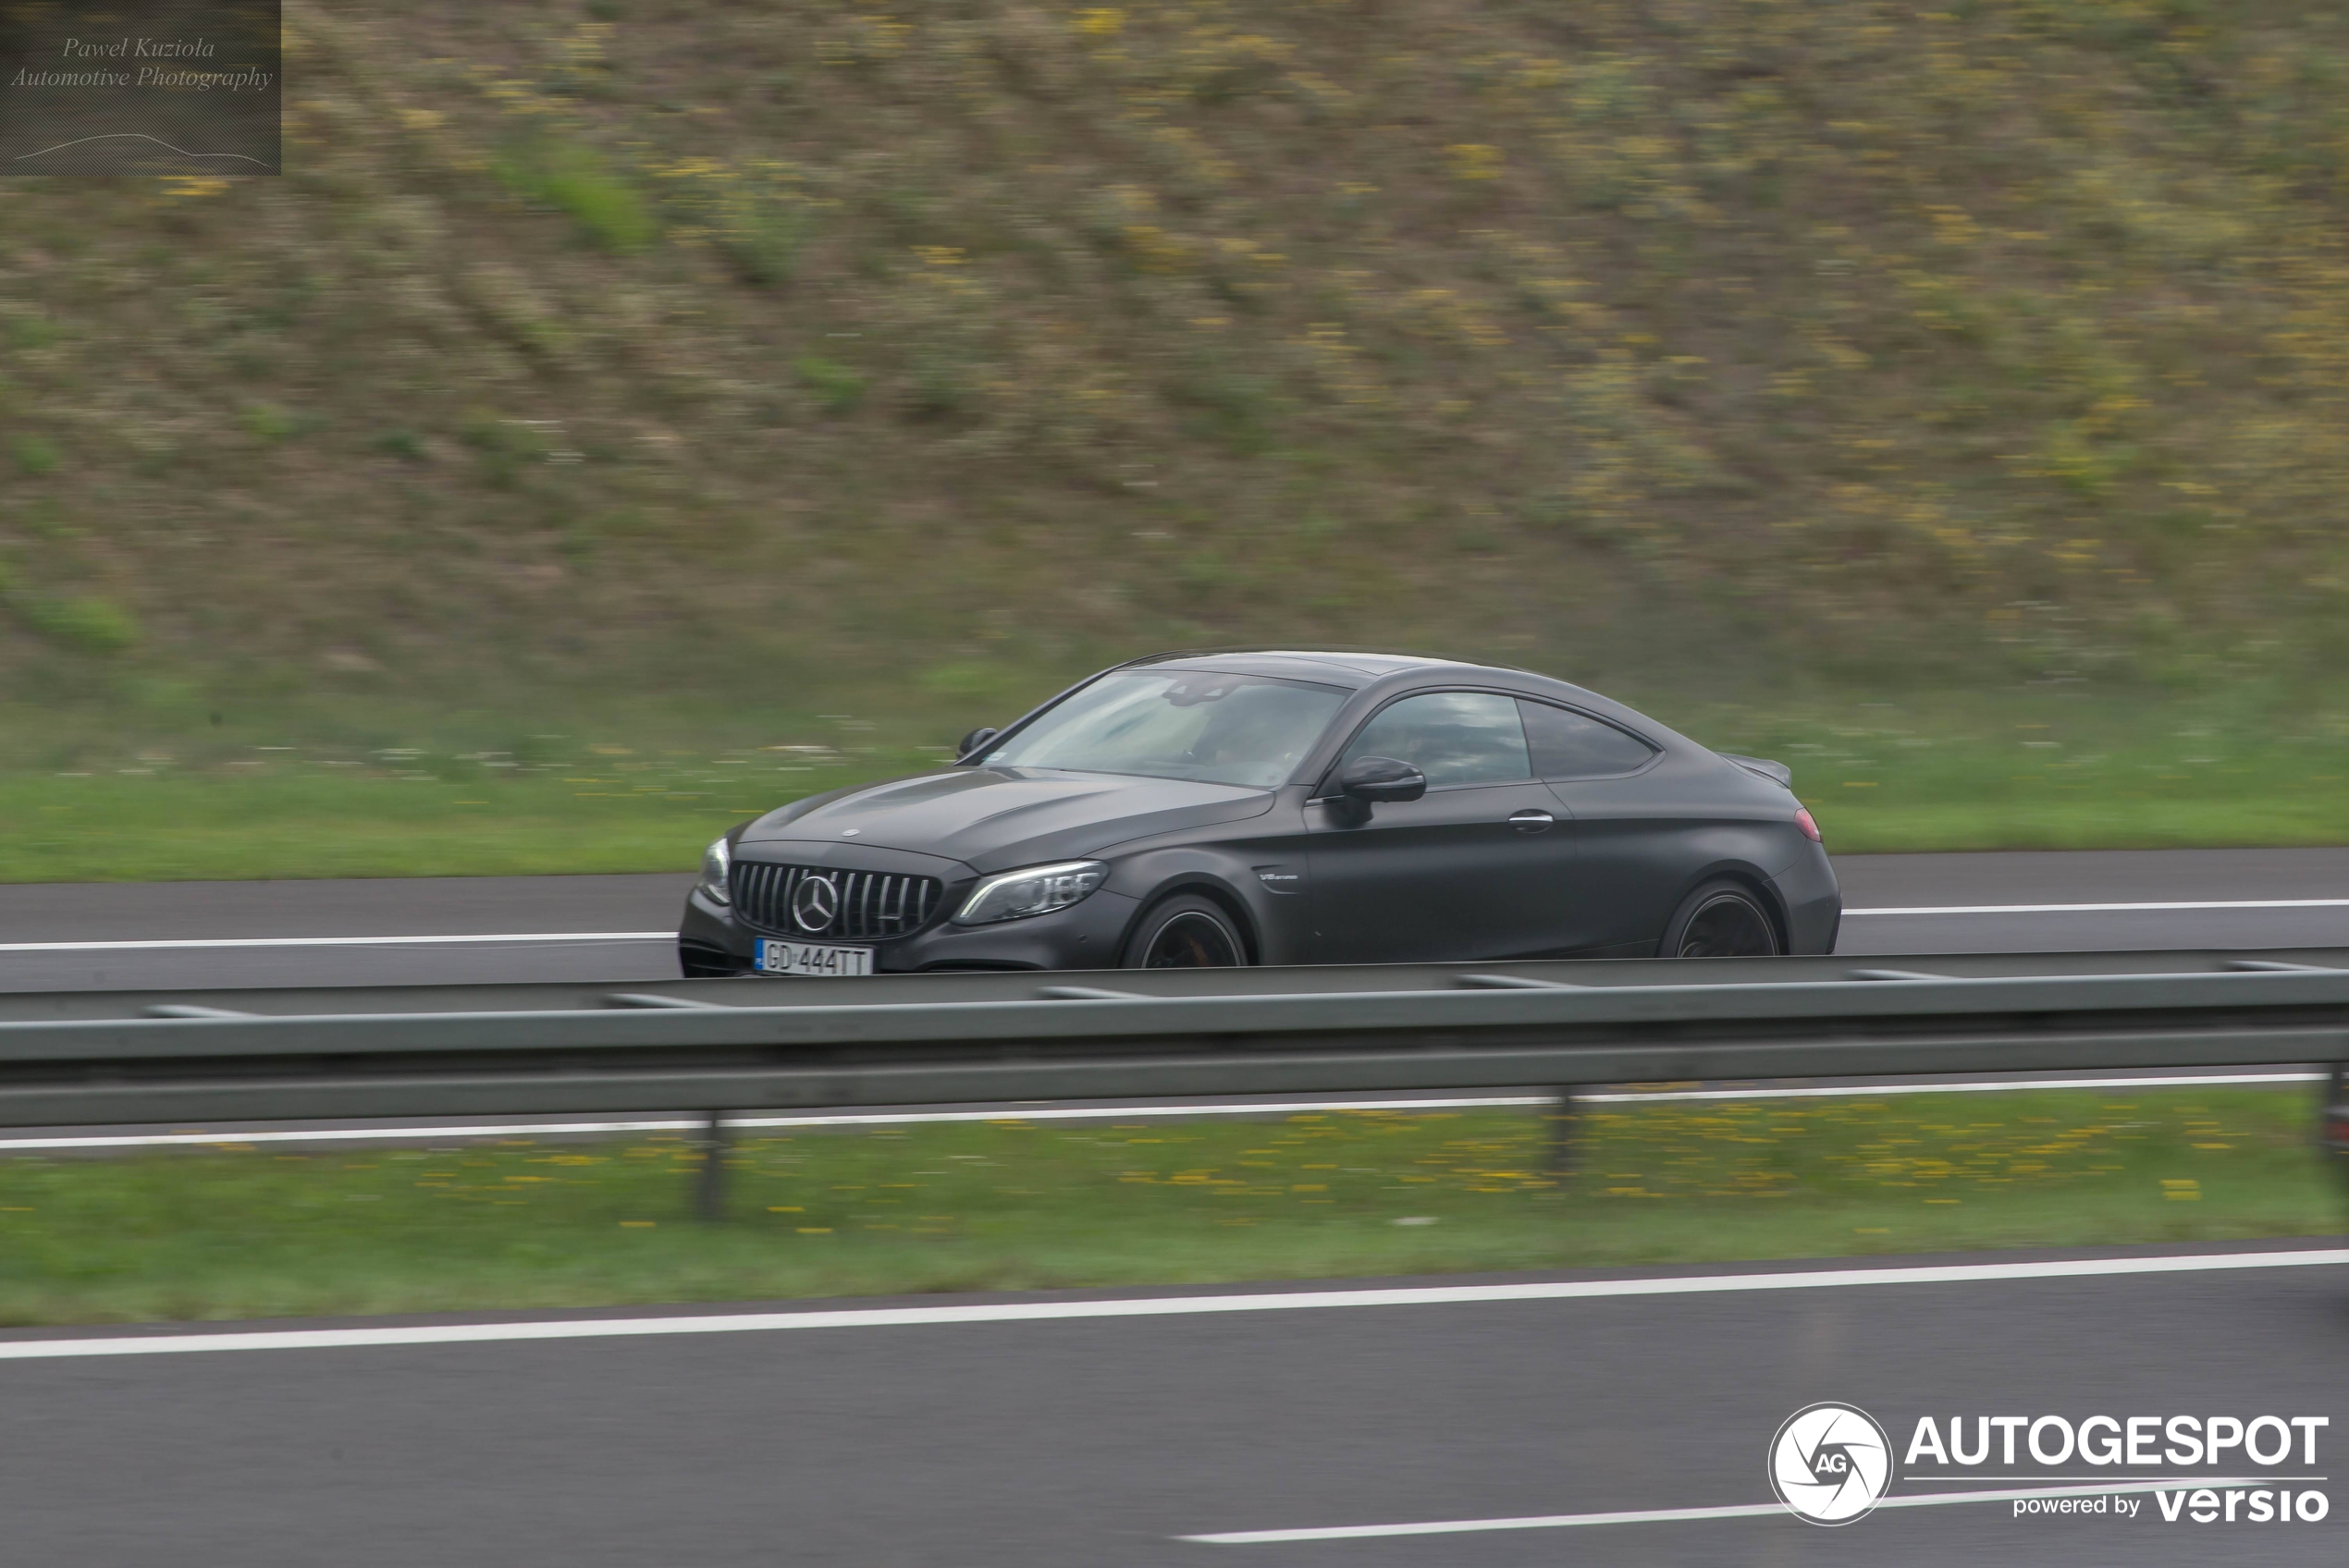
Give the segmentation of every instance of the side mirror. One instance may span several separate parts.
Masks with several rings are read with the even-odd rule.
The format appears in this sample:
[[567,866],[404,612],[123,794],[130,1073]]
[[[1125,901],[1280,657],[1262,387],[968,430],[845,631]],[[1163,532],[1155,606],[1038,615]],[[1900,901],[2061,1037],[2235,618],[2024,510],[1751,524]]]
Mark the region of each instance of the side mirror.
[[1347,799],[1364,805],[1414,801],[1423,797],[1428,784],[1423,774],[1411,765],[1394,758],[1368,755],[1356,758],[1346,766],[1339,778],[1340,790]]
[[1000,729],[990,727],[976,729],[963,737],[956,749],[956,760],[960,761],[968,757],[990,741],[1000,733]]

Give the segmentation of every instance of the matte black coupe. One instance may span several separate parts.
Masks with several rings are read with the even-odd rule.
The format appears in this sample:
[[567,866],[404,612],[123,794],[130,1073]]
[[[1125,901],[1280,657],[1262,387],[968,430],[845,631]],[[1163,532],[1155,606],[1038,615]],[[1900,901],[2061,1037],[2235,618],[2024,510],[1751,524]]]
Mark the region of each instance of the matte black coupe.
[[941,969],[1057,969],[1831,952],[1842,899],[1816,827],[1779,764],[1717,753],[1597,693],[1523,670],[1392,655],[1265,651],[1150,656],[1100,672],[1006,727],[967,736],[953,766],[914,778],[818,793],[744,824],[710,847],[682,921],[681,959],[687,974],[842,975]]

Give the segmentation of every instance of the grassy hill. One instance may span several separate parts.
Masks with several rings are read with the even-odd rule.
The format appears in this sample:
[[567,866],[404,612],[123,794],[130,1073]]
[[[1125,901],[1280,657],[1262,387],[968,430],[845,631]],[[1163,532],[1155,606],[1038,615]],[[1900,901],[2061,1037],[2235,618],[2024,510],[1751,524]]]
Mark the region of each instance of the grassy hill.
[[886,741],[933,741],[1089,663],[1152,647],[1262,640],[1415,645],[1540,666],[1743,733],[1899,693],[1911,729],[2000,736],[2068,692],[2127,708],[2151,767],[2174,730],[2211,721],[2336,749],[2349,729],[2349,16],[2318,4],[1980,0],[1937,12],[1853,0],[1273,0],[1064,8],[998,0],[359,6],[289,0],[286,178],[0,181],[0,764],[43,772],[251,762],[255,742],[341,747],[340,761],[416,744],[508,756],[546,737],[674,746],[840,741],[842,715]]

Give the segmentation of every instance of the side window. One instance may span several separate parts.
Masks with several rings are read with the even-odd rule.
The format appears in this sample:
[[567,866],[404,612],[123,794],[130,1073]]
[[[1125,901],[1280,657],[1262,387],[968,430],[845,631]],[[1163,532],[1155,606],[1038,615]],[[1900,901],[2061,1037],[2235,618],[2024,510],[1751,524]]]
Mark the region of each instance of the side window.
[[1519,701],[1535,774],[1543,778],[1556,780],[1616,776],[1638,770],[1656,753],[1656,748],[1614,726],[1568,710],[1536,702]]
[[1339,766],[1365,754],[1391,757],[1411,764],[1424,774],[1431,788],[1527,781],[1532,777],[1525,732],[1514,699],[1495,694],[1457,692],[1426,693],[1406,698],[1386,707],[1365,725],[1344,753]]

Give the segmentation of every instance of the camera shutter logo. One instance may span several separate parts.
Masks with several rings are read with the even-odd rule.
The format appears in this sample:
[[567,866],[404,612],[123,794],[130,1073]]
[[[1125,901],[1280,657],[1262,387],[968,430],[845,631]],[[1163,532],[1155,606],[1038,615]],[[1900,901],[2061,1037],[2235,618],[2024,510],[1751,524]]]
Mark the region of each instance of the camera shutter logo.
[[792,913],[795,924],[803,930],[811,933],[820,933],[830,928],[838,914],[840,900],[839,888],[830,878],[809,876],[802,879],[792,898]]
[[1812,1524],[1833,1526],[1851,1523],[1870,1513],[1888,1489],[1892,1477],[1891,1446],[1881,1427],[1863,1410],[1837,1403],[1820,1403],[1798,1411],[1782,1425],[1769,1445],[1768,1466],[1772,1486],[1780,1501],[1797,1516]]

